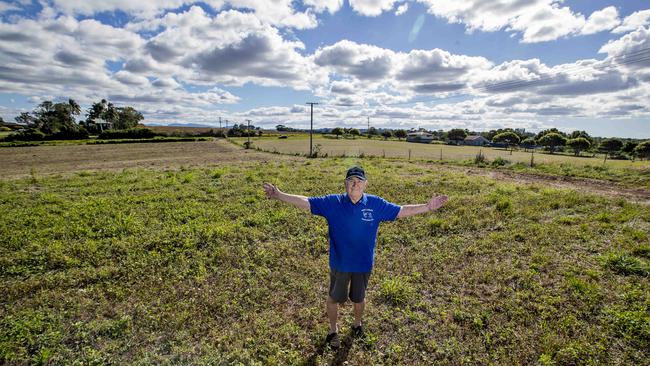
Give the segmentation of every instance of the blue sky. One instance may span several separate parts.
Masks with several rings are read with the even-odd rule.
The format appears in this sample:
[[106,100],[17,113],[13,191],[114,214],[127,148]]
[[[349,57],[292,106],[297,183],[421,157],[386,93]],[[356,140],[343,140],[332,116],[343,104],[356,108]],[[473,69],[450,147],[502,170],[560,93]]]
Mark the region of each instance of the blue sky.
[[524,128],[533,132],[554,126],[566,131],[584,130],[595,136],[650,138],[650,7],[647,1],[469,0],[444,1],[342,0],[209,0],[202,2],[163,0],[145,2],[61,0],[41,1],[23,0],[0,3],[0,116],[9,121],[21,112],[33,110],[41,101],[76,99],[86,110],[92,102],[105,98],[117,105],[130,105],[143,112],[147,124],[193,123],[218,126],[219,117],[240,123],[247,119],[267,128],[280,124],[301,128],[309,125],[307,102],[319,102],[315,110],[315,127],[366,127],[368,116],[375,127],[446,129],[463,128],[478,131],[507,127]]

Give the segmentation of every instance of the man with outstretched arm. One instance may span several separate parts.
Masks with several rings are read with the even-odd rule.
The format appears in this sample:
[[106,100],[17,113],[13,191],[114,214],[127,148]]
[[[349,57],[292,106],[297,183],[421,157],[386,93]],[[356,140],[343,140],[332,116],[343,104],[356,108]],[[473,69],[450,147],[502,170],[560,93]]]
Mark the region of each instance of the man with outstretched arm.
[[443,206],[448,199],[445,195],[432,197],[428,203],[399,206],[380,197],[363,193],[368,185],[365,172],[361,167],[352,167],[347,171],[344,183],[346,194],[333,194],[317,197],[308,197],[284,193],[270,183],[264,183],[263,187],[268,198],[275,199],[291,204],[301,209],[310,210],[312,214],[322,216],[328,221],[330,250],[329,262],[330,268],[330,288],[326,304],[330,326],[330,330],[326,339],[332,348],[337,348],[341,345],[337,326],[338,304],[344,304],[348,298],[354,303],[354,320],[353,333],[357,336],[363,336],[362,317],[365,305],[365,294],[374,261],[374,251],[379,224],[383,221],[389,221],[435,210]]

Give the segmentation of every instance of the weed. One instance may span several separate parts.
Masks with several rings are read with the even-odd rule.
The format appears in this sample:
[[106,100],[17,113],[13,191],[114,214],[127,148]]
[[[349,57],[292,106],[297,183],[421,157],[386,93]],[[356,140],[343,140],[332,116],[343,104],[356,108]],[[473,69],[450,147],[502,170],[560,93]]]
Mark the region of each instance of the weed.
[[626,254],[611,253],[604,258],[604,262],[606,266],[615,272],[624,275],[632,275],[647,276],[650,272],[650,267],[647,263],[640,259]]

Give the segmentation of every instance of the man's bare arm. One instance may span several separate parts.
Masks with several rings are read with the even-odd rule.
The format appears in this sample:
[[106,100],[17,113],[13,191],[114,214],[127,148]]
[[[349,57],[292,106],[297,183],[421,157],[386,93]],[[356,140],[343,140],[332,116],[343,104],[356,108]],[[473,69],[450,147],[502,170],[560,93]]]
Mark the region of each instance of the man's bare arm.
[[426,204],[422,204],[406,205],[402,206],[397,218],[403,218],[432,211],[436,210],[444,205],[448,200],[448,196],[443,195],[441,196],[434,196]]
[[288,194],[281,191],[273,185],[269,183],[264,183],[263,186],[267,198],[273,199],[277,199],[290,204],[301,209],[310,210],[310,204],[306,196]]

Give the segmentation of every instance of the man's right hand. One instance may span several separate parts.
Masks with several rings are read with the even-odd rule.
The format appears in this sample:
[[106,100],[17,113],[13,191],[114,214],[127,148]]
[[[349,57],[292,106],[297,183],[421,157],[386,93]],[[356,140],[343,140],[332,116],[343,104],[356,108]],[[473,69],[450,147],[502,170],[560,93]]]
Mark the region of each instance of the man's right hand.
[[279,189],[272,184],[268,183],[264,183],[263,186],[265,193],[267,198],[272,199],[277,199],[280,193]]

